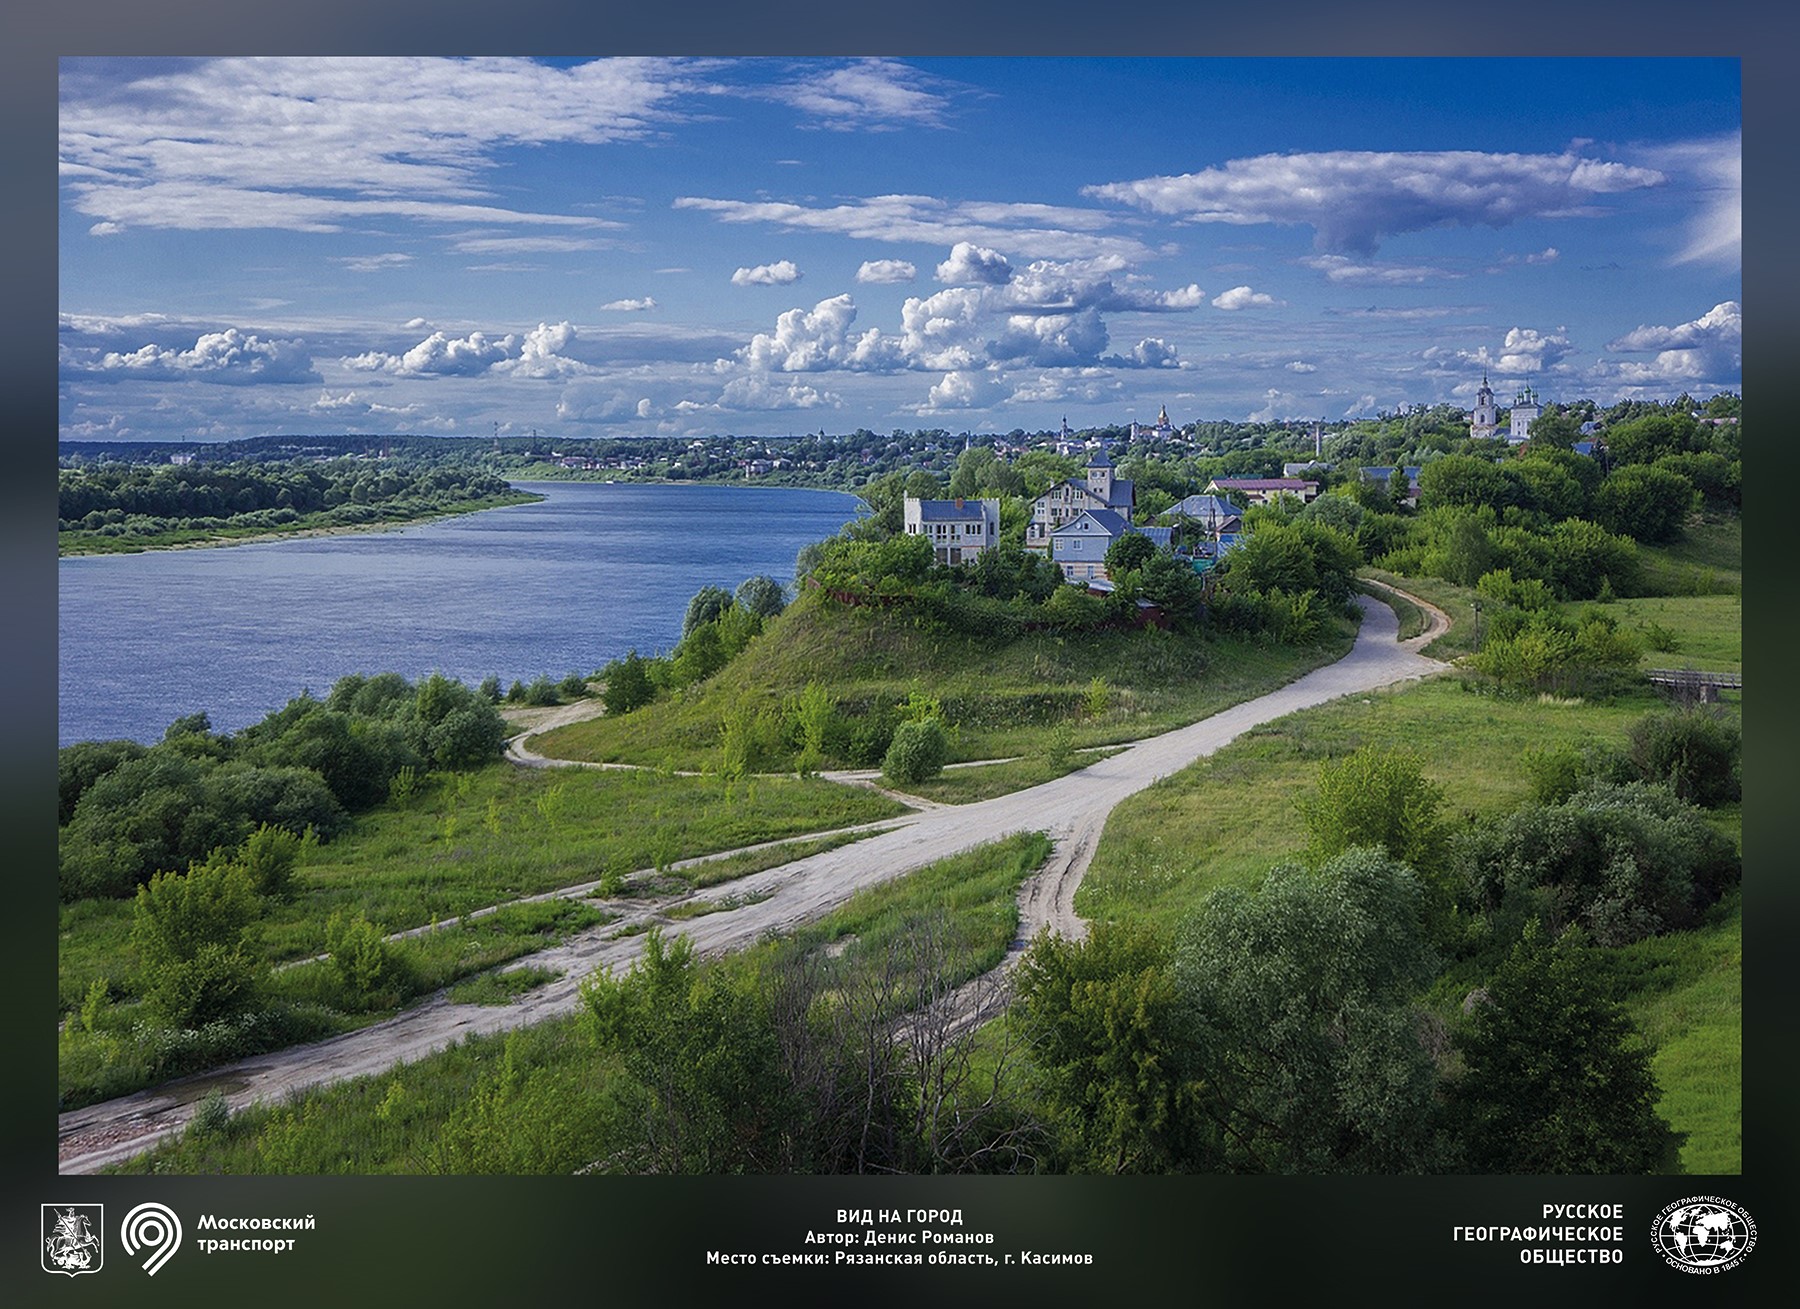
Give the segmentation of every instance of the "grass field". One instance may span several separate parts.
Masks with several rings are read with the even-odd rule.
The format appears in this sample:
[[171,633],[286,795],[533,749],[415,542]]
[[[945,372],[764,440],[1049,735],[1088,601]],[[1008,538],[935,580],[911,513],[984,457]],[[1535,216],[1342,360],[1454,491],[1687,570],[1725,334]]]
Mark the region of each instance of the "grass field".
[[1742,1171],[1742,918],[1741,893],[1734,892],[1714,907],[1704,924],[1692,931],[1653,938],[1618,950],[1613,960],[1620,994],[1636,1025],[1653,1050],[1652,1069],[1663,1094],[1658,1107],[1676,1130],[1689,1134],[1680,1156],[1685,1172],[1734,1174]]
[[1529,796],[1529,782],[1517,760],[1526,749],[1563,741],[1620,744],[1632,722],[1659,704],[1649,693],[1612,706],[1508,699],[1471,690],[1477,683],[1449,673],[1420,684],[1348,698],[1263,725],[1220,751],[1123,802],[1113,811],[1090,869],[1077,894],[1076,909],[1088,919],[1145,919],[1170,929],[1215,886],[1252,882],[1283,857],[1298,856],[1307,839],[1296,803],[1315,788],[1321,762],[1365,746],[1410,749],[1420,755],[1424,775],[1444,789],[1447,816],[1491,816],[1514,808]]
[[[393,932],[424,925],[525,896],[597,879],[609,871],[629,873],[719,851],[886,818],[905,811],[902,805],[866,789],[790,777],[758,778],[732,785],[716,778],[682,778],[630,770],[524,769],[498,763],[473,773],[436,775],[406,802],[391,802],[358,818],[351,833],[307,852],[295,873],[296,896],[273,909],[262,926],[263,947],[272,961],[301,958],[323,951],[325,923],[334,912],[357,913]],[[130,944],[131,901],[89,900],[62,907],[59,954],[59,999],[65,1012],[78,1004],[96,978],[105,977],[119,996],[135,995],[136,960]]]
[[[494,1135],[508,1145],[502,1171],[566,1171],[592,1156],[592,1127],[610,1112],[604,1060],[576,1016],[493,1037],[477,1037],[381,1076],[354,1080],[238,1113],[216,1130],[196,1130],[109,1171],[125,1173],[262,1174],[411,1174],[441,1171],[446,1161],[439,1145],[446,1132],[466,1129],[469,1109],[499,1083],[514,1088],[515,1119]],[[943,981],[953,985],[996,963],[1017,929],[1017,887],[1050,853],[1045,837],[1024,833],[945,861],[858,894],[834,913],[799,933],[797,947],[878,959],[923,916],[940,915],[959,948]],[[757,968],[778,948],[773,943],[707,967]],[[482,991],[498,999],[501,982]],[[554,1148],[533,1146],[539,1138],[555,1141]]]

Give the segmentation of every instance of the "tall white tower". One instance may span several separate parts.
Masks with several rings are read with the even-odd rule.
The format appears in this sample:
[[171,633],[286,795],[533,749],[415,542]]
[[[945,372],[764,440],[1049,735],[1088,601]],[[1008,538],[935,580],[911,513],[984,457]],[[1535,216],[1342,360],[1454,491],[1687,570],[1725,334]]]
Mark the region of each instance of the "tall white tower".
[[1487,377],[1484,372],[1483,382],[1477,393],[1476,404],[1471,416],[1470,435],[1476,439],[1496,439],[1498,435],[1498,411]]

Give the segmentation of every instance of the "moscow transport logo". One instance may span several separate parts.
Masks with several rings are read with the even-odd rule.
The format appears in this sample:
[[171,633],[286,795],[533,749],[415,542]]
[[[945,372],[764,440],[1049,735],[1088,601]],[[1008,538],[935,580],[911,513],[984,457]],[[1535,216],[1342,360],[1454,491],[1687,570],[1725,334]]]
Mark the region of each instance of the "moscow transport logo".
[[40,1206],[43,1236],[41,1262],[44,1271],[74,1276],[99,1271],[103,1264],[103,1243],[104,1217],[102,1205],[58,1205],[44,1204]]
[[1755,1245],[1757,1230],[1754,1221],[1742,1207],[1714,1195],[1683,1198],[1659,1212],[1652,1226],[1652,1244],[1670,1266],[1688,1274],[1716,1274],[1736,1268]]
[[143,1202],[129,1211],[121,1227],[121,1243],[126,1254],[135,1257],[141,1250],[147,1252],[143,1265],[145,1272],[153,1277],[181,1245],[182,1225],[174,1212],[158,1202]]

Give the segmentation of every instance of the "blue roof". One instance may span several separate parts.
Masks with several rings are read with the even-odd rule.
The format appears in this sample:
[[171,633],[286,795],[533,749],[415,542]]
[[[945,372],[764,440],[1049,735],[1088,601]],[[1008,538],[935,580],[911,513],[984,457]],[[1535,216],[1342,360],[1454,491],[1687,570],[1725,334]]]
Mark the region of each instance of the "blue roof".
[[977,499],[958,502],[954,500],[921,500],[919,502],[920,521],[980,521],[985,517],[982,501]]
[[1166,549],[1170,547],[1173,529],[1169,527],[1133,527],[1132,531],[1149,539],[1153,544],[1162,549]]
[[1086,467],[1113,467],[1112,463],[1104,446],[1101,446],[1089,460]]
[[1241,517],[1243,511],[1227,498],[1211,495],[1197,494],[1188,496],[1158,517],[1167,518],[1178,514],[1204,521],[1217,518]]
[[1110,510],[1087,510],[1051,534],[1055,536],[1073,532],[1084,519],[1090,519],[1109,536],[1116,537],[1125,533],[1131,527],[1120,513]]

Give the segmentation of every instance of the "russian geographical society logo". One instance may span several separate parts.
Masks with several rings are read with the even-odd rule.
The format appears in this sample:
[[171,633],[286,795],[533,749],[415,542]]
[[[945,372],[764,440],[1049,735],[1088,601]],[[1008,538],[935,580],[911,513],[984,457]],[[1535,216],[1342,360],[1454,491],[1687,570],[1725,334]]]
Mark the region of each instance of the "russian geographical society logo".
[[43,1240],[41,1262],[44,1271],[74,1276],[99,1271],[103,1264],[104,1209],[102,1205],[60,1205],[42,1204],[41,1209]]
[[1742,1207],[1714,1195],[1684,1198],[1663,1209],[1653,1222],[1652,1245],[1676,1270],[1696,1274],[1713,1274],[1731,1270],[1746,1257],[1755,1244],[1757,1232],[1754,1221]]
[[121,1227],[121,1244],[126,1254],[135,1257],[141,1250],[147,1252],[143,1265],[144,1271],[153,1277],[181,1245],[182,1226],[176,1214],[164,1205],[154,1202],[144,1202],[130,1210]]

